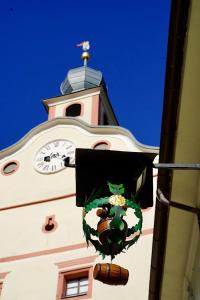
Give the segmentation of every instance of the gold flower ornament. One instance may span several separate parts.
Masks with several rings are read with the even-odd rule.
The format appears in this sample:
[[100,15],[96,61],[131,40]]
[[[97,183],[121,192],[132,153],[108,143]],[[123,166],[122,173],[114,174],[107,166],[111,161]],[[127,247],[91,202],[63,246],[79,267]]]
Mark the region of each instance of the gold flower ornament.
[[118,206],[124,206],[126,204],[126,200],[123,196],[119,195],[113,195],[109,197],[109,202],[111,205]]

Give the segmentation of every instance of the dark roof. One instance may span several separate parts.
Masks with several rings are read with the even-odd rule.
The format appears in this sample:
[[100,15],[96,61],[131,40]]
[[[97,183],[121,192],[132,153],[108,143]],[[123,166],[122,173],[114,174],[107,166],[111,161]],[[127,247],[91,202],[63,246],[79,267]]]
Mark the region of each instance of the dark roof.
[[103,77],[101,72],[86,66],[82,66],[84,67],[75,68],[70,70],[61,85],[60,89],[62,94],[68,94],[85,89],[96,87],[101,85],[105,85]]

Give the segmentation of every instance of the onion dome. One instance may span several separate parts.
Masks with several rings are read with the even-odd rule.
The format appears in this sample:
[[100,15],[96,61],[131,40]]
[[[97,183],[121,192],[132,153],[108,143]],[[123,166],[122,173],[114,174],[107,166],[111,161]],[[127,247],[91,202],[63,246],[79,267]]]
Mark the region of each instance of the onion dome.
[[90,88],[97,87],[101,85],[105,85],[105,83],[101,72],[97,70],[91,68],[87,66],[87,63],[90,57],[90,55],[88,51],[90,47],[89,41],[85,41],[77,45],[79,47],[81,46],[83,50],[81,57],[84,63],[84,66],[77,68],[71,69],[64,80],[61,84],[60,89],[62,94],[68,94],[82,90]]
[[86,66],[82,66],[84,67],[81,67],[69,70],[69,71],[66,77],[62,83],[60,89],[62,94],[69,94],[78,91],[90,88],[99,86],[103,84],[104,86],[104,80],[101,72],[93,69]]

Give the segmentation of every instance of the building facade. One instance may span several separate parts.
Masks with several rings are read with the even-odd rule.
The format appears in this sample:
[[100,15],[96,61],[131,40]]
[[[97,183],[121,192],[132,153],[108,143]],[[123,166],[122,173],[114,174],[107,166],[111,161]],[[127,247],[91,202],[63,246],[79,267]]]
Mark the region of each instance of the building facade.
[[[155,217],[154,238],[152,256],[152,264],[150,280],[149,300],[154,300],[158,299],[165,300],[200,300],[200,294],[200,185],[200,174],[199,169],[178,170],[159,170],[158,175],[158,187],[168,201],[168,207],[161,201],[157,201]],[[199,118],[200,110],[199,100],[200,90],[199,80],[200,74],[200,59],[198,54],[200,50],[199,28],[200,24],[200,2],[196,0],[179,1],[172,1],[170,23],[166,72],[164,101],[160,151],[159,156],[161,163],[199,164],[200,160]]]
[[[139,152],[148,152],[157,153],[158,149],[140,144],[127,129],[119,127],[109,100],[101,72],[85,66],[70,71],[61,86],[62,95],[43,101],[48,114],[48,120],[29,131],[19,142],[0,152],[0,180],[1,184],[0,207],[0,234],[1,238],[0,257],[0,300],[36,300],[85,299],[122,299],[127,300],[134,299],[148,300],[148,291],[150,268],[154,211],[154,206],[143,211],[144,224],[141,236],[137,244],[125,253],[119,254],[113,262],[129,269],[130,274],[128,283],[124,286],[113,286],[107,285],[93,279],[93,268],[96,263],[111,262],[108,258],[103,261],[92,246],[87,247],[82,228],[82,208],[76,207],[76,193],[75,172],[73,168],[65,167],[64,158],[69,157],[71,163],[74,163],[76,148],[100,149]],[[127,217],[131,222],[135,221],[127,213]],[[91,216],[91,222],[96,222],[96,217]],[[156,171],[153,179],[156,183]]]

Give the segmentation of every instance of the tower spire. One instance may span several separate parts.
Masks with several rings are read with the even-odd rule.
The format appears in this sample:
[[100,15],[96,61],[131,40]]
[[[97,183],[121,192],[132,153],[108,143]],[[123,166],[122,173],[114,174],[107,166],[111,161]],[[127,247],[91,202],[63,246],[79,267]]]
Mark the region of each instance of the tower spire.
[[77,47],[82,47],[83,52],[82,53],[81,57],[84,63],[84,66],[87,66],[87,63],[90,57],[90,55],[88,51],[90,49],[90,45],[89,41],[84,41],[82,42],[78,44],[77,43]]
[[84,63],[84,65],[78,68],[71,69],[69,70],[67,75],[63,82],[61,84],[60,89],[62,94],[68,94],[82,90],[103,85],[106,89],[104,80],[101,72],[97,70],[91,68],[87,66],[88,61],[90,57],[90,53],[87,51],[90,49],[90,45],[89,41],[84,41],[76,45],[78,47],[82,47],[82,52],[83,50],[81,57]]

